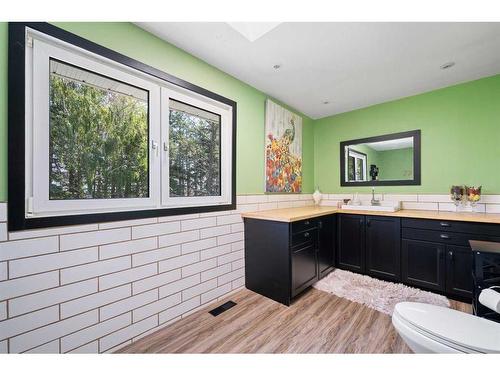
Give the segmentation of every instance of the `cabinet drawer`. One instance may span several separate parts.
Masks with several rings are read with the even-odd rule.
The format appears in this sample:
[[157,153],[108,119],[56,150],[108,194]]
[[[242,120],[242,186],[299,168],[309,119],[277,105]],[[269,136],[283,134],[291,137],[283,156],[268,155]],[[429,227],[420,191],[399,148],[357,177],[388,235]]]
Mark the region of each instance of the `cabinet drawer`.
[[406,228],[425,229],[439,231],[469,233],[489,235],[500,237],[500,225],[494,224],[471,223],[458,221],[436,220],[422,219],[402,218],[402,227]]
[[304,246],[304,244],[315,243],[315,241],[317,236],[317,232],[316,228],[311,230],[306,230],[298,233],[292,234],[292,238],[291,245],[293,247],[300,246]]
[[420,229],[408,228],[403,228],[402,233],[402,237],[405,239],[410,239],[430,242],[434,242],[447,243],[455,245],[468,246],[468,240],[470,239],[470,235],[461,233],[457,233],[441,231],[436,231]]
[[480,234],[459,233],[446,231],[439,231],[419,229],[409,228],[402,228],[402,237],[405,239],[409,239],[432,242],[436,242],[453,245],[469,247],[469,240],[483,240],[500,242],[500,237],[491,236]]
[[293,234],[304,231],[312,229],[317,227],[317,220],[313,219],[308,219],[299,221],[292,223],[292,232]]

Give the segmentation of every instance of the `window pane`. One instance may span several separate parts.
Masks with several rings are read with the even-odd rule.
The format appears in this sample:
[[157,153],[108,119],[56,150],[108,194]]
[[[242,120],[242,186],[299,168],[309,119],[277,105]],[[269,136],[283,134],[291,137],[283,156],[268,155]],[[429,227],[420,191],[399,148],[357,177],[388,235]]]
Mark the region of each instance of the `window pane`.
[[179,197],[216,196],[221,196],[220,169],[220,136],[221,120],[219,115],[170,99],[169,104],[169,135],[170,197]]
[[364,180],[363,162],[363,159],[357,158],[356,161],[356,170],[357,180]]
[[50,177],[49,199],[53,200],[80,199],[140,198],[149,196],[148,124],[148,91],[90,72],[56,60],[50,60]]
[[348,180],[350,181],[354,181],[355,179],[355,158],[351,156],[348,156]]

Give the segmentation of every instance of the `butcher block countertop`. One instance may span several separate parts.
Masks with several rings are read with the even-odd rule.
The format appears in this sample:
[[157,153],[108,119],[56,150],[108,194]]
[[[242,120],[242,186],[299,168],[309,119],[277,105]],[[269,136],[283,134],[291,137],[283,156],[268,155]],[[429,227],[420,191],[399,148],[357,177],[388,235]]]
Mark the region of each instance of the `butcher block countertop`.
[[395,212],[365,211],[339,209],[335,207],[323,206],[307,206],[303,207],[278,209],[241,213],[242,218],[248,218],[284,222],[293,222],[336,213],[346,213],[364,215],[389,216],[393,217],[414,218],[470,222],[500,224],[500,214],[464,212],[456,212],[421,210],[402,210]]

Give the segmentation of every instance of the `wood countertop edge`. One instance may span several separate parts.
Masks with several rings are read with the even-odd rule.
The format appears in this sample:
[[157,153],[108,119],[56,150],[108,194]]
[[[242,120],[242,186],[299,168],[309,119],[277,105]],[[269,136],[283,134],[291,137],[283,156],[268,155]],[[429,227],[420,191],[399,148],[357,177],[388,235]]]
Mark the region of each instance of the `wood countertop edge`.
[[272,221],[285,222],[293,222],[337,213],[356,214],[360,215],[397,217],[455,221],[483,223],[496,224],[500,224],[500,214],[488,213],[458,212],[423,210],[402,210],[394,212],[366,211],[341,209],[325,206],[305,206],[307,207],[288,208],[248,212],[241,212],[242,218],[248,218]]

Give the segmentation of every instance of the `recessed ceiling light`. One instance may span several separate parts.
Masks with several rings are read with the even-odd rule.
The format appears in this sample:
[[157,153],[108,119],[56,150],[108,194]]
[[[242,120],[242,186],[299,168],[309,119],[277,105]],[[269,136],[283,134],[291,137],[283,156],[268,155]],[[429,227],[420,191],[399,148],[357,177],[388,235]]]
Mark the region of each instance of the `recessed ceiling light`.
[[274,66],[273,64],[273,69],[278,70],[282,67],[281,66],[280,64],[275,64]]
[[454,66],[455,64],[455,62],[448,62],[440,66],[440,69],[445,70],[450,68]]

